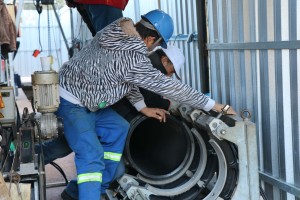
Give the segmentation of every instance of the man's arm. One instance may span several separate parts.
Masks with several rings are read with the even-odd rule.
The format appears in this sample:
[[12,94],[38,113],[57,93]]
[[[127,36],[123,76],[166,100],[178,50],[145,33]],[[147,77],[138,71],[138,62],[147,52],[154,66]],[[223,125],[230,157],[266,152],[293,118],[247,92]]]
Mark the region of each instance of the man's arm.
[[138,87],[134,86],[132,90],[128,93],[126,97],[135,108],[140,112],[148,117],[156,118],[157,119],[161,121],[159,122],[165,122],[166,120],[166,116],[165,116],[167,112],[166,110],[158,108],[151,108],[147,107],[144,101],[144,99]]
[[[220,112],[223,105],[215,102],[214,100],[208,97],[202,93],[197,91],[191,87],[178,81],[168,77],[152,67],[150,61],[145,60],[145,62],[137,64],[127,75],[126,80],[127,81],[137,86],[151,91],[161,95],[170,99],[175,99],[179,102],[193,107],[198,109],[202,109],[208,111],[214,109]],[[235,113],[231,107],[228,114]]]

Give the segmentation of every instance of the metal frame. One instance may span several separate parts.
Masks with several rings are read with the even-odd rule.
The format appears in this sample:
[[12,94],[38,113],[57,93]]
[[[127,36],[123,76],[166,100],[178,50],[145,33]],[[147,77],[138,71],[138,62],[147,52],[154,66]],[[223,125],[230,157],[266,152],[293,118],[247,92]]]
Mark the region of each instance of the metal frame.
[[285,191],[298,197],[300,197],[300,189],[295,186],[296,185],[289,184],[283,181],[276,178],[272,177],[273,176],[266,173],[260,171],[259,174],[260,178],[264,181],[269,183]]
[[241,198],[251,200],[255,200],[259,199],[259,187],[258,164],[257,144],[256,135],[256,128],[254,124],[245,118],[244,121],[240,121],[236,123],[234,127],[223,127],[221,126],[216,128],[216,134],[222,138],[234,143],[238,146],[239,162],[239,178],[236,190],[231,200],[237,200]]
[[[69,51],[70,49],[65,35],[61,24],[59,18],[58,14],[57,14],[55,5],[53,4],[52,3],[52,7],[55,14],[55,16],[57,20],[59,27],[60,30],[64,40],[65,45],[68,51],[69,54],[71,52]],[[71,18],[71,22],[73,21]],[[72,22],[71,25],[73,25]]]
[[298,40],[294,41],[286,41],[266,42],[258,42],[238,43],[221,43],[215,44],[211,43],[206,45],[208,50],[259,50],[280,49],[288,49],[293,50],[291,49],[297,50],[295,49],[300,49],[300,41]]
[[[300,175],[299,148],[299,105],[297,105],[299,101],[299,55],[300,43],[298,30],[299,28],[299,2],[292,0],[273,0],[269,1],[251,0],[219,0],[215,1],[207,0],[208,6],[208,27],[210,42],[206,45],[209,52],[211,68],[212,90],[212,96],[216,101],[231,104],[237,111],[246,108],[253,112],[253,120],[257,125],[259,148],[259,161],[261,184],[269,199],[279,200],[293,198],[300,199],[299,192]],[[225,74],[222,70],[223,65],[229,73]]]
[[206,93],[210,92],[209,77],[209,72],[208,55],[208,51],[205,45],[208,41],[207,31],[206,12],[206,1],[196,1],[197,21],[197,27],[199,35],[198,36],[198,46],[199,52],[200,72],[200,78],[199,76],[201,83],[201,92]]
[[174,35],[168,40],[171,41],[185,41],[189,42],[194,41],[198,41],[198,33],[193,33],[189,34],[182,34]]

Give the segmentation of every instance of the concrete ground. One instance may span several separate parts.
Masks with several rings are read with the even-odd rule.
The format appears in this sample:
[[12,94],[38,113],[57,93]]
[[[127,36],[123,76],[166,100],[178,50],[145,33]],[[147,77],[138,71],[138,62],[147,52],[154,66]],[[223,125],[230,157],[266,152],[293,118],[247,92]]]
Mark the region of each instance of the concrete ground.
[[[59,184],[61,185],[65,183],[65,181],[63,177],[57,169],[50,164],[49,164],[45,166],[46,174],[46,186],[47,184],[46,194],[47,200],[59,200],[61,199],[60,195],[64,189],[66,187],[64,186],[48,187],[51,186],[56,186],[54,185]],[[76,169],[74,163],[74,153],[73,153],[63,158],[55,160],[54,162],[60,166],[66,174],[67,178],[69,181],[76,177]]]

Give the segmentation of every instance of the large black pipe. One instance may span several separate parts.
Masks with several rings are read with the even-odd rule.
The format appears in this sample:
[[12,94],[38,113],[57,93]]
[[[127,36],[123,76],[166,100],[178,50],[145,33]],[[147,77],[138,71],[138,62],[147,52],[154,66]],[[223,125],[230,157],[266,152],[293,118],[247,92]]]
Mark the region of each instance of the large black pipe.
[[191,151],[193,139],[192,135],[189,130],[182,122],[171,116],[167,116],[167,121],[164,123],[152,118],[148,118],[144,116],[139,116],[132,120],[130,129],[126,145],[126,155],[131,166],[135,169],[143,176],[152,179],[157,179],[168,178],[181,171],[187,163],[191,155]]
[[224,163],[218,163],[218,157],[214,149],[208,141],[214,140],[219,144],[226,159],[227,171],[226,183],[220,196],[225,199],[230,199],[236,185],[237,177],[237,157],[234,148],[228,148],[229,142],[225,140],[218,141],[211,135],[200,127],[191,125],[187,126],[182,119],[178,119],[173,116],[168,115],[166,124],[158,121],[158,120],[144,116],[138,116],[131,121],[131,125],[127,139],[125,151],[129,167],[135,169],[134,175],[141,181],[147,184],[147,189],[152,192],[158,197],[170,197],[175,200],[190,199],[202,199],[211,192],[212,188],[207,187],[211,181],[218,171],[218,166],[222,166]]

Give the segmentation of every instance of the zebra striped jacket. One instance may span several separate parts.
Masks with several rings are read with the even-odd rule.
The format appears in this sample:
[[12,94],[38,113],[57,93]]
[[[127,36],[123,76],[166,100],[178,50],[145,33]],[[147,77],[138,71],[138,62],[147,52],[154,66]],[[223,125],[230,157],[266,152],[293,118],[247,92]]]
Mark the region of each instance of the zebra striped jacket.
[[187,85],[166,76],[153,67],[148,57],[148,51],[146,46],[134,27],[133,21],[128,18],[120,18],[103,29],[95,35],[90,44],[86,46],[60,68],[59,73],[59,86],[77,98],[82,105],[93,111],[109,106],[115,103],[125,96],[138,111],[146,106],[138,88],[139,87],[155,92],[163,96],[200,109],[209,110],[213,107],[215,101],[202,94]]

